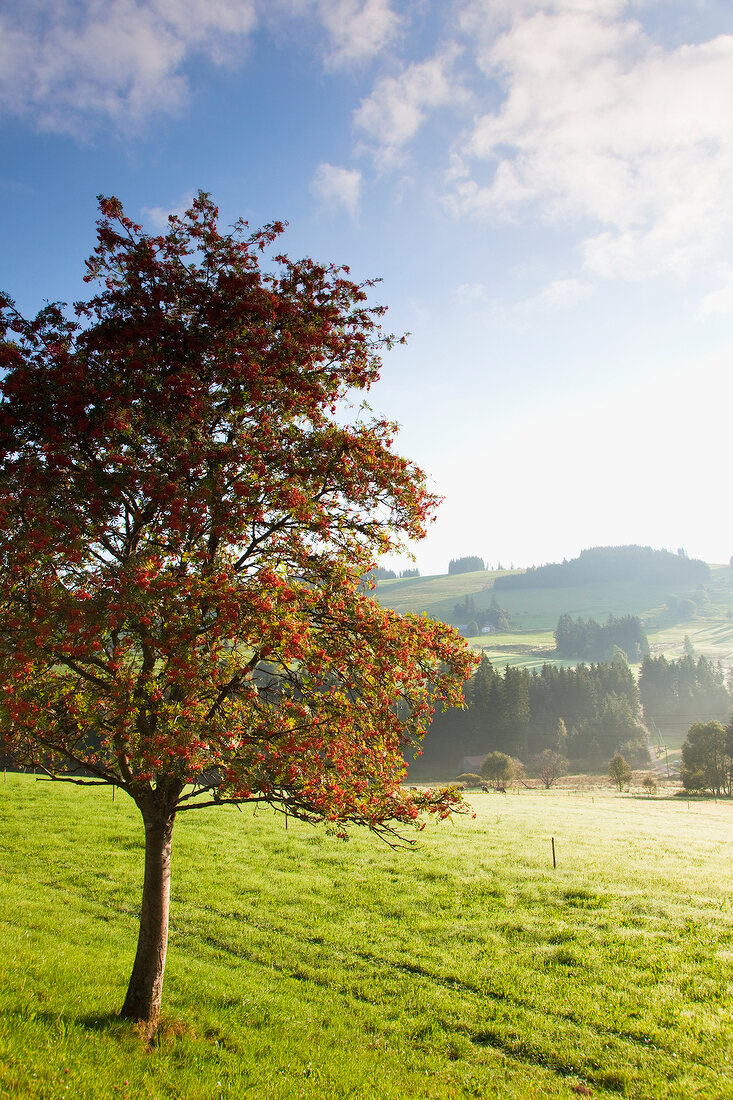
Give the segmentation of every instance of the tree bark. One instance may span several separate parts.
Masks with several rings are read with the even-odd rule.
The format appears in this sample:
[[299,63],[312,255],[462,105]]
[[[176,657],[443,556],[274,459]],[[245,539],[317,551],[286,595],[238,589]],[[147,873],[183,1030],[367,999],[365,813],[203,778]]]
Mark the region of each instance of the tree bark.
[[136,955],[126,997],[120,1015],[124,1018],[145,1022],[151,1039],[155,1032],[160,1015],[168,935],[172,841],[177,793],[157,789],[148,791],[136,801],[142,813],[145,829],[145,869],[139,934]]

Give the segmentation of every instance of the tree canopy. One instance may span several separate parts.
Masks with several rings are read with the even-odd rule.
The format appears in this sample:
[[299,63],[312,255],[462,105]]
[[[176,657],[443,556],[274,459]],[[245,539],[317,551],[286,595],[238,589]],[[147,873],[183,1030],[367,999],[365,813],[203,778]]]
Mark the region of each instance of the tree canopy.
[[0,661],[2,746],[13,758],[66,781],[115,783],[136,801],[146,825],[146,860],[140,942],[123,1014],[155,1023],[159,1014],[165,944],[172,827],[177,813],[212,804],[264,802],[309,822],[326,822],[343,835],[350,824],[365,825],[393,841],[426,810],[446,816],[459,800],[454,791],[404,792],[404,753],[415,750],[435,703],[456,704],[474,658],[449,627],[380,607],[359,585],[378,557],[424,535],[425,519],[436,503],[420,470],[393,451],[394,424],[359,410],[347,424],[349,394],[369,388],[379,375],[381,353],[393,340],[379,329],[383,308],[366,305],[370,285],[351,282],[347,269],[277,255],[266,270],[260,260],[284,227],[276,223],[251,233],[242,221],[222,234],[211,198],[201,192],[185,215],[170,217],[168,232],[153,237],[128,218],[117,198],[100,198],[98,241],[85,275],[99,289],[71,311],[53,303],[27,321],[3,295],[0,340]]

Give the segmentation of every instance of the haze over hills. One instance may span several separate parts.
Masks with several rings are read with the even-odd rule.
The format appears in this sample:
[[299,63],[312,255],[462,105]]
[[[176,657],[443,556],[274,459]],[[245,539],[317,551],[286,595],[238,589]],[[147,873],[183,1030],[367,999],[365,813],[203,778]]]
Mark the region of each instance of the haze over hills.
[[375,594],[380,603],[402,612],[424,613],[464,630],[473,622],[481,622],[497,604],[506,614],[505,626],[468,636],[472,644],[483,649],[493,661],[533,667],[557,658],[554,631],[562,614],[604,623],[610,616],[640,616],[644,624],[652,653],[680,656],[687,636],[696,651],[721,662],[727,667],[733,666],[733,569],[729,566],[711,565],[683,554],[637,546],[590,548],[571,560],[523,570],[475,570],[427,577],[405,577],[378,581]]
[[[679,750],[691,722],[729,719],[733,680],[733,570],[646,546],[592,547],[571,560],[520,571],[475,569],[476,558],[454,559],[447,575],[378,580],[376,598],[402,612],[424,613],[454,625],[486,659],[464,689],[467,709],[437,713],[425,737],[422,755],[409,763],[411,780],[446,779],[474,769],[487,751],[502,751],[525,762],[546,748],[567,754],[574,771],[603,770],[614,751],[621,751],[634,768],[649,768],[663,751],[666,768],[679,766]],[[559,718],[566,732],[558,736]]]
[[571,587],[589,583],[604,583],[625,581],[654,584],[700,584],[710,579],[710,566],[697,559],[690,559],[682,550],[674,554],[667,550],[655,550],[645,546],[627,545],[584,549],[576,559],[530,568],[511,576],[498,578],[496,588],[515,589],[553,587]]

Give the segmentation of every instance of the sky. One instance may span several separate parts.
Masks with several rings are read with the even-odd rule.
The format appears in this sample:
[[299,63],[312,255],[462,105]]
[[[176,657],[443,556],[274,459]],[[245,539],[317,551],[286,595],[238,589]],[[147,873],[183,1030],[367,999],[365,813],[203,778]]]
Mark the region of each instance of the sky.
[[[451,558],[480,554],[488,566],[521,567],[574,557],[585,547],[637,543],[726,564],[733,553],[730,507],[733,308],[733,7],[730,0],[5,0],[0,8],[0,286],[31,316],[48,300],[72,301],[89,293],[80,280],[94,241],[97,194],[116,194],[131,217],[155,233],[201,189],[211,192],[226,226],[242,216],[254,227],[280,219],[289,222],[281,247],[291,256],[348,264],[354,279],[381,278],[372,300],[389,306],[385,327],[410,339],[385,355],[382,379],[367,397],[373,409],[400,423],[399,450],[426,470],[432,488],[445,498],[425,540],[411,548],[422,574],[445,573]],[[400,569],[413,565],[408,557],[384,563]]]

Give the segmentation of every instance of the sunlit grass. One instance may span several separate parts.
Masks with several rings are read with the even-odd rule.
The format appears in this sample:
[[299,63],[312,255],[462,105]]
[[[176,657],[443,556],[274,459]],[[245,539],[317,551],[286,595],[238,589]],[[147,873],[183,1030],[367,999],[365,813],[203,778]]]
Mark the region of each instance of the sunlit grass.
[[669,659],[679,659],[684,655],[687,638],[693,649],[695,657],[703,656],[714,661],[721,661],[728,666],[733,659],[733,623],[725,617],[720,618],[709,615],[696,618],[662,628],[649,634],[649,641],[652,654],[656,656],[663,654]]
[[733,883],[730,878],[732,805],[568,792],[472,795],[478,817],[427,828],[416,851],[393,853],[368,835],[344,845],[302,825],[231,808],[182,816],[176,827],[171,939],[166,982],[165,1021],[159,1045],[149,1054],[133,1028],[117,1019],[134,951],[141,876],[142,830],[130,800],[105,790],[80,791],[10,775],[0,791],[4,827],[0,841],[0,912],[4,979],[0,986],[0,1096],[9,1097],[319,1097],[539,1097],[608,1096],[725,1098],[733,1095],[731,965],[733,961]]

